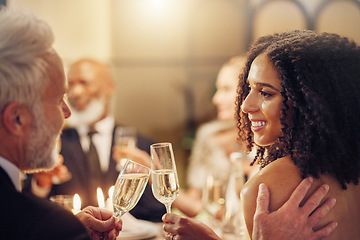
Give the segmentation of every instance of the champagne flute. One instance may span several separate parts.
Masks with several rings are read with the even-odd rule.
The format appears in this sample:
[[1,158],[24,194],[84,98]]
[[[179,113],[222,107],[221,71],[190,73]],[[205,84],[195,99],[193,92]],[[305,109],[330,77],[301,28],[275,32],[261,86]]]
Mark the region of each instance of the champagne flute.
[[214,217],[221,207],[225,202],[225,189],[226,183],[220,180],[213,175],[209,174],[206,180],[206,185],[204,189],[203,187],[203,195],[202,199],[206,210]]
[[150,174],[150,169],[142,165],[128,159],[125,164],[118,176],[117,180],[115,184],[113,196],[112,201],[113,201],[114,215],[116,217],[121,217],[121,216],[135,207],[142,195],[144,191],[148,181]]
[[137,140],[137,132],[135,127],[127,126],[118,126],[120,127],[116,127],[115,134],[115,146],[120,150],[122,154],[121,159],[119,159],[119,169],[121,169],[127,159],[131,159],[131,151],[136,148]]
[[168,214],[171,212],[171,206],[172,202],[176,199],[179,193],[179,185],[172,145],[171,143],[157,143],[150,146],[151,156],[152,178],[152,191],[154,195],[157,200],[165,205]]
[[216,217],[219,212],[225,203],[225,192],[226,182],[220,179],[216,173],[210,173],[207,178],[205,186],[203,189],[202,197],[203,205],[205,209],[209,214],[210,218],[208,223],[211,228],[217,233],[221,234],[220,222]]

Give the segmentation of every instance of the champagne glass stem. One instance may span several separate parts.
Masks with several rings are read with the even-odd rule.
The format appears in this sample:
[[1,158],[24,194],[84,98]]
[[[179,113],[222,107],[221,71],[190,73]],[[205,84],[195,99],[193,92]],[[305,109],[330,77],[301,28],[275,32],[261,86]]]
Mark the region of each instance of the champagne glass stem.
[[[171,202],[170,204],[168,203],[166,204],[164,204],[166,208],[167,213],[171,213]],[[172,236],[173,234],[166,232],[165,233],[165,237],[170,238],[168,239],[172,239]]]
[[118,211],[116,212],[114,212],[113,216],[116,218],[120,219],[125,213],[126,212]]
[[167,213],[171,213],[171,204],[164,204],[166,208]]

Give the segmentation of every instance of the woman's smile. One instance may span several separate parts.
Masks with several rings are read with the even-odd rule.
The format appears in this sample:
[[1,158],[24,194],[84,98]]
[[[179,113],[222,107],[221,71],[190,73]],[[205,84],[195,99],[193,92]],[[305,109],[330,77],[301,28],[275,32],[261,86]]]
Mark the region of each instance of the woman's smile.
[[252,131],[257,132],[263,129],[265,126],[267,122],[265,121],[261,121],[251,120],[251,127]]

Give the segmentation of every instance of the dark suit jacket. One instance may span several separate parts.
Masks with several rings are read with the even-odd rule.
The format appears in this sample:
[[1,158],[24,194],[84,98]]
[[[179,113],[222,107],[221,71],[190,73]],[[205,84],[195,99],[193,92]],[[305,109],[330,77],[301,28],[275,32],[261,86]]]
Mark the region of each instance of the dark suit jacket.
[[20,193],[16,190],[7,173],[0,167],[0,189],[1,193],[0,198],[0,239],[7,240],[65,240],[86,240],[90,239],[85,228],[79,220],[70,212],[63,209],[44,199],[40,199],[33,196]]
[[[54,185],[52,189],[51,195],[62,194],[73,194],[78,193],[81,197],[83,203],[82,207],[89,205],[97,206],[96,189],[90,189],[88,178],[92,178],[87,170],[86,157],[82,149],[78,134],[75,129],[64,129],[61,138],[61,153],[64,158],[64,163],[72,174],[72,179],[65,183],[58,185]],[[152,194],[151,187],[148,185],[145,190],[143,195],[134,209],[129,212],[136,218],[152,221],[160,222],[162,216],[165,212],[165,208],[164,205],[157,201]],[[100,185],[104,193],[105,197],[107,197],[107,192],[110,186],[114,185],[119,173],[116,170],[116,164],[112,157],[112,153],[110,157],[109,171],[105,174],[103,174],[103,179]],[[148,139],[138,135],[137,145],[140,149],[149,152],[152,142]],[[113,136],[112,147],[114,144],[114,132]]]

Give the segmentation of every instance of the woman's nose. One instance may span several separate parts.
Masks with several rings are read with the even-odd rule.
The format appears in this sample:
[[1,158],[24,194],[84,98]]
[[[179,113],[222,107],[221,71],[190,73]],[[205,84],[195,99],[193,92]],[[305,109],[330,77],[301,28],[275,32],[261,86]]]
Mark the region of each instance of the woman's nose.
[[249,93],[244,100],[241,106],[242,112],[246,113],[250,113],[258,110],[258,108],[255,96],[251,93]]
[[216,105],[219,103],[219,96],[220,98],[219,93],[219,91],[216,91],[212,98],[212,102],[215,106]]

